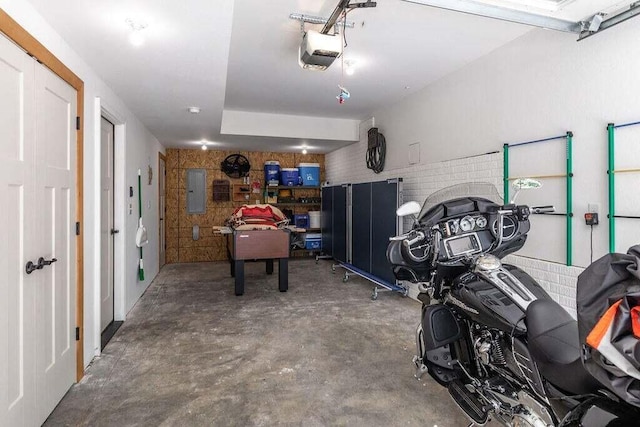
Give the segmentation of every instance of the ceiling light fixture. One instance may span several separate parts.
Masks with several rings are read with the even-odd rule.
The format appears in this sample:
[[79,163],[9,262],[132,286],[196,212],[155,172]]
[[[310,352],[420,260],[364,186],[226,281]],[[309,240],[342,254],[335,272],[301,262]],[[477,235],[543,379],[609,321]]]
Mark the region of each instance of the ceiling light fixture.
[[308,151],[307,152],[307,148],[303,148],[302,150],[302,154],[305,155],[306,155]]
[[138,21],[129,18],[124,21],[130,26],[131,32],[129,36],[129,41],[133,46],[138,47],[144,44],[145,39],[142,33],[148,26],[146,22]]
[[202,144],[201,149],[206,151],[207,149],[207,145],[203,145]]
[[199,114],[201,111],[200,107],[192,106],[187,108],[187,111],[192,114]]

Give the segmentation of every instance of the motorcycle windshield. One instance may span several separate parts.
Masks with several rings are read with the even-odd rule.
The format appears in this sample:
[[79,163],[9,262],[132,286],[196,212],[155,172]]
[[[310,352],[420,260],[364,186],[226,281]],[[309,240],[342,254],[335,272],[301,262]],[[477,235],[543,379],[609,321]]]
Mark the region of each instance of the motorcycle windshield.
[[463,183],[450,186],[435,192],[428,196],[424,203],[417,219],[421,220],[430,209],[439,204],[449,200],[467,197],[478,197],[487,199],[497,204],[502,204],[502,198],[493,184],[487,183]]

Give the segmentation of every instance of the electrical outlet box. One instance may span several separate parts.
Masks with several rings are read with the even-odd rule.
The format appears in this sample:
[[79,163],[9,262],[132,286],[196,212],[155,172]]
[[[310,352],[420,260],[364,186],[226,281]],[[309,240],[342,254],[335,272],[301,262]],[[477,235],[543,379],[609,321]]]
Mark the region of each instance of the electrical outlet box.
[[593,212],[589,212],[584,214],[585,220],[586,225],[591,225],[589,226],[597,225],[599,224],[598,213]]

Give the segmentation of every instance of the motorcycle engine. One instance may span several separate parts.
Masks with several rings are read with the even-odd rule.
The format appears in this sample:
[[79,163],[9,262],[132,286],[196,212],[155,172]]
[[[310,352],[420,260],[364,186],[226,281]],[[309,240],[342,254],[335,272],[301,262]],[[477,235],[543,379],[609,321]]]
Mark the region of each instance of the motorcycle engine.
[[476,359],[483,365],[488,378],[485,379],[482,394],[490,401],[500,401],[500,404],[493,404],[494,408],[510,408],[510,410],[501,410],[495,411],[495,415],[507,425],[511,425],[515,427],[545,427],[554,425],[552,417],[547,409],[531,394],[522,387],[501,377],[500,372],[510,371],[512,377],[519,378],[518,374],[514,374],[514,365],[510,348],[505,340],[504,332],[487,328],[477,324],[473,328],[472,334]]
[[476,329],[473,334],[474,338],[474,350],[478,359],[485,365],[495,365],[502,366],[506,365],[506,360],[504,354],[502,335],[501,331],[486,329]]

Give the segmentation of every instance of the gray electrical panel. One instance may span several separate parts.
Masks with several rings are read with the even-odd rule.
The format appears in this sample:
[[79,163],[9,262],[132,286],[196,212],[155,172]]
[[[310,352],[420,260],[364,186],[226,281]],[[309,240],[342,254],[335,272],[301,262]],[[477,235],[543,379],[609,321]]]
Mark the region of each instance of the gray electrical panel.
[[186,185],[187,205],[187,214],[202,214],[206,213],[206,169],[187,169],[187,181]]

